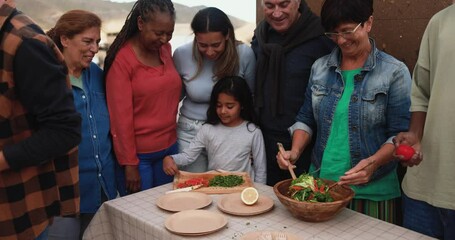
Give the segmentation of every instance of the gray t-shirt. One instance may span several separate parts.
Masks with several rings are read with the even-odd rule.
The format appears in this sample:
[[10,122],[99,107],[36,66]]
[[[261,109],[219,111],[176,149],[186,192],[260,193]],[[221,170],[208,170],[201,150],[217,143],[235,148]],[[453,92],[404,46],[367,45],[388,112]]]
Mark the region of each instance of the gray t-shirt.
[[248,123],[245,121],[241,124],[234,127],[228,127],[221,124],[214,125],[208,124],[204,124],[196,136],[191,142],[188,148],[184,149],[183,152],[172,156],[177,165],[182,166],[187,165],[195,161],[203,149],[206,149],[208,156],[208,170],[215,170],[220,169],[228,171],[239,171],[249,173],[253,181],[266,184],[266,164],[264,143],[262,133],[258,127],[252,123]]

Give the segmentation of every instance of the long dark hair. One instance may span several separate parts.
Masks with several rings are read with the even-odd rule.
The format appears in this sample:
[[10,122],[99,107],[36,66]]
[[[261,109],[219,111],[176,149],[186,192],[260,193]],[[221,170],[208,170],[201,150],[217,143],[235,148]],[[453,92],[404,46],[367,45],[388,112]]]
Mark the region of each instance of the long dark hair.
[[192,20],[191,27],[195,36],[193,43],[193,56],[197,62],[197,69],[196,74],[191,78],[193,79],[199,75],[202,70],[203,56],[199,51],[197,45],[196,34],[200,33],[221,32],[224,37],[229,37],[226,41],[225,49],[215,63],[214,68],[214,75],[217,79],[221,79],[223,77],[237,75],[239,67],[239,58],[236,46],[241,43],[236,40],[233,25],[227,15],[220,9],[213,7],[209,7],[198,11]]
[[137,21],[140,16],[144,22],[152,20],[154,13],[158,11],[165,13],[169,13],[175,20],[175,10],[173,4],[170,0],[139,0],[133,5],[132,9],[128,15],[125,22],[121,30],[109,48],[107,52],[104,64],[104,71],[106,75],[114,60],[117,53],[126,41],[139,32]]
[[207,123],[215,125],[221,122],[221,121],[216,111],[218,101],[218,97],[220,93],[224,93],[233,97],[239,102],[241,107],[240,116],[243,120],[247,121],[256,125],[258,125],[257,117],[254,111],[253,103],[252,94],[246,80],[241,77],[237,76],[229,76],[221,79],[217,81],[212,90],[209,106],[207,113]]

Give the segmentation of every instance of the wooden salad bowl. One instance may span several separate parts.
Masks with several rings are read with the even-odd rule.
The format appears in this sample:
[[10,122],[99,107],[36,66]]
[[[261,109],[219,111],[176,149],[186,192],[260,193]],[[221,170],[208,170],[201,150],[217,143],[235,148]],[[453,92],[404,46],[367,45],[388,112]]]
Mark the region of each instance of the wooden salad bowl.
[[[319,222],[326,221],[331,219],[344,208],[345,208],[354,196],[354,191],[349,187],[337,185],[329,189],[329,192],[334,200],[333,202],[314,202],[316,203],[293,200],[288,194],[288,190],[291,183],[292,179],[288,179],[276,183],[273,188],[274,192],[279,200],[290,212],[293,216],[304,221],[311,222]],[[327,185],[332,185],[334,181],[322,179]]]

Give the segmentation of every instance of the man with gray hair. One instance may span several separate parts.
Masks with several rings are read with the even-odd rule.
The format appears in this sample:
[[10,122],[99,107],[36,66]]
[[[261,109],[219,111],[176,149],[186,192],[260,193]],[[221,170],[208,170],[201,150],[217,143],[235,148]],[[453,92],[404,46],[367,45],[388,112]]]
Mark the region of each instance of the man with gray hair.
[[[262,7],[265,19],[260,22],[255,30],[252,46],[257,58],[255,102],[259,117],[260,127],[263,132],[266,150],[267,166],[267,184],[272,186],[279,181],[290,177],[287,172],[280,170],[276,162],[277,142],[281,142],[287,150],[291,148],[291,137],[287,130],[295,121],[296,115],[303,103],[305,91],[308,83],[311,67],[315,60],[330,53],[335,44],[323,35],[324,31],[319,19],[309,8],[304,0],[262,0]],[[307,147],[300,160],[296,169],[298,174],[308,171],[310,160],[311,147]]]

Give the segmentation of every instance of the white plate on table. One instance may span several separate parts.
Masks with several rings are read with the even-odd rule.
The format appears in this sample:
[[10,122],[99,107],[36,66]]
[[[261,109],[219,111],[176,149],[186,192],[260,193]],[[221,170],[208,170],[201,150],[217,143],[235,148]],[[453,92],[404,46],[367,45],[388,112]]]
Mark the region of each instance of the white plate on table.
[[222,211],[229,214],[241,216],[249,216],[256,215],[270,211],[274,206],[274,201],[270,197],[263,195],[259,195],[258,201],[252,205],[247,205],[242,202],[241,197],[241,193],[231,193],[233,194],[224,195],[218,202],[218,208]]
[[165,220],[165,226],[167,230],[173,233],[181,235],[190,236],[197,236],[209,234],[217,231],[224,227],[227,223],[227,218],[223,215],[219,213],[213,212],[206,210],[186,210],[174,214],[169,217]]
[[213,199],[208,195],[204,193],[196,192],[178,192],[176,193],[172,193],[164,195],[158,198],[156,202],[157,206],[163,209],[168,211],[177,212],[187,210],[191,210],[203,208],[211,204]]

